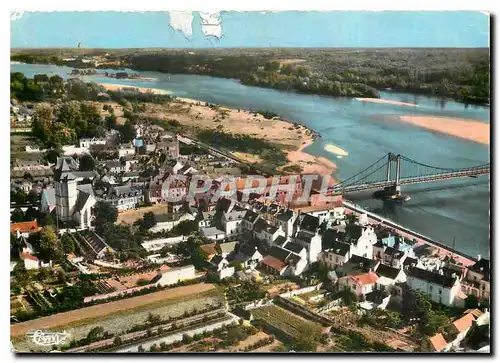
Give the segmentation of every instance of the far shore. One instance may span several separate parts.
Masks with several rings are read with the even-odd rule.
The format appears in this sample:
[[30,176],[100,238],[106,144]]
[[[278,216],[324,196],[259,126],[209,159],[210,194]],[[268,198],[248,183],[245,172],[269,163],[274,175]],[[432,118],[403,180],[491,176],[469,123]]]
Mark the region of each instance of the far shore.
[[[174,101],[167,105],[149,104],[145,115],[162,119],[169,118],[174,118],[184,125],[212,129],[222,126],[224,132],[239,134],[247,134],[274,144],[278,144],[288,150],[286,155],[289,162],[280,168],[293,165],[300,165],[303,174],[318,174],[331,176],[337,167],[335,163],[325,157],[317,157],[303,151],[303,149],[312,144],[315,139],[315,132],[303,125],[279,118],[267,119],[262,115],[249,110],[231,108],[219,105],[215,108],[208,106],[208,102],[182,97],[174,97]],[[233,152],[235,156],[249,163],[258,163],[263,159],[258,155],[241,152]],[[108,90],[117,90],[121,88],[130,88],[126,85],[114,84],[100,84]],[[145,88],[132,87],[142,92],[161,91],[161,94],[167,94],[167,91]],[[117,109],[116,113],[121,111]]]
[[[472,120],[438,116],[414,115],[397,115],[394,119],[433,131],[453,136],[459,138],[468,140],[487,145],[490,143],[490,124],[488,123]],[[385,117],[380,115],[380,118],[388,119]]]
[[142,93],[152,93],[162,95],[167,95],[173,93],[168,91],[160,89],[155,88],[139,87],[120,84],[100,83],[98,84],[106,89],[106,90],[117,91],[121,89],[128,89],[132,88],[137,90]]
[[392,100],[375,98],[356,98],[356,100],[363,102],[368,102],[386,104],[396,105],[403,106],[414,107],[418,107],[418,105],[410,103]]

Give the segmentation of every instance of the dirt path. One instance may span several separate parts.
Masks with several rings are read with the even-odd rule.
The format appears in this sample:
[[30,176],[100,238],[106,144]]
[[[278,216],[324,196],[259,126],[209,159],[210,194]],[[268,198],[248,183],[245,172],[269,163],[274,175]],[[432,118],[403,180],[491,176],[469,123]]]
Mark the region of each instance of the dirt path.
[[255,343],[261,340],[270,337],[264,332],[259,332],[251,336],[240,342],[239,343],[233,350],[237,351],[238,350],[242,350],[246,347]]
[[216,287],[211,284],[201,283],[198,284],[174,288],[140,296],[102,304],[57,314],[36,319],[17,324],[11,325],[11,337],[15,337],[27,334],[28,332],[40,329],[45,330],[66,326],[87,319],[93,319],[116,313],[135,309],[138,307],[166,300],[178,298],[211,290]]
[[265,346],[264,346],[251,351],[254,352],[270,352],[272,351],[279,346],[283,344],[278,340],[275,339],[274,342]]

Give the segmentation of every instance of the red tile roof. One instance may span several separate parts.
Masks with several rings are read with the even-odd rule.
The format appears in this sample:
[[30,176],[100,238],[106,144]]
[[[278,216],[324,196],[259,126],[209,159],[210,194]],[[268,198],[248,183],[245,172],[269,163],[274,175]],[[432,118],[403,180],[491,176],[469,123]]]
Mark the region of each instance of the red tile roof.
[[37,223],[36,219],[32,221],[13,223],[11,224],[10,229],[11,233],[16,233],[14,232],[18,231],[21,233],[30,232],[37,232],[40,228]]
[[274,257],[269,255],[269,256],[264,257],[264,259],[260,262],[263,264],[274,269],[275,270],[280,272],[281,271],[286,267],[286,264]]
[[461,333],[465,331],[470,327],[471,327],[473,321],[475,321],[475,317],[472,313],[468,313],[461,318],[453,322],[454,325],[457,329]]
[[362,286],[369,285],[376,283],[379,277],[376,273],[372,272],[368,272],[360,275],[354,276],[350,276],[350,279],[357,283],[357,284]]
[[25,259],[30,260],[38,262],[39,260],[38,258],[34,256],[29,253],[25,252],[22,253],[23,259]]
[[447,344],[447,343],[443,336],[439,333],[430,338],[430,342],[434,349],[438,352],[445,348]]

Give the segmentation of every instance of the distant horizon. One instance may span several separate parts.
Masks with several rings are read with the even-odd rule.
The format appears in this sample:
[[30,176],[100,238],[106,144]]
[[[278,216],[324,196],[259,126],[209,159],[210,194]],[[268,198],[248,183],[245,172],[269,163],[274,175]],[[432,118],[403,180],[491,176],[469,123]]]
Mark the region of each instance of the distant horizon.
[[87,12],[23,12],[11,18],[11,49],[22,48],[76,48],[80,42],[84,49],[148,49],[261,48],[490,48],[490,16],[478,11],[313,11],[249,12],[223,11],[211,14],[192,12],[144,12],[91,11]]

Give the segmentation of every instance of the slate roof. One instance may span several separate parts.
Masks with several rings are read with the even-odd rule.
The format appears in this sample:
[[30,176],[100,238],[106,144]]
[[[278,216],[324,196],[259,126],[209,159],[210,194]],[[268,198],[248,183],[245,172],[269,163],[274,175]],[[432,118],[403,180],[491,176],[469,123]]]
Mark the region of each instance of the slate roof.
[[224,231],[222,231],[218,229],[215,227],[208,227],[206,228],[202,228],[202,233],[206,236],[214,236],[220,234],[224,234]]
[[406,273],[408,275],[418,279],[430,282],[447,288],[451,288],[455,283],[457,279],[439,274],[439,273],[419,268],[415,267],[409,267]]
[[257,219],[258,215],[258,214],[250,210],[247,210],[245,214],[243,219],[251,223],[252,223]]
[[78,190],[85,193],[90,195],[95,196],[94,191],[94,190],[91,184],[81,184],[77,185],[77,190]]
[[393,247],[387,246],[384,252],[385,255],[387,255],[391,256],[392,259],[398,259],[403,257],[404,256],[404,252],[400,251],[397,249]]
[[247,244],[245,244],[241,246],[238,252],[241,254],[245,256],[250,257],[254,254],[258,247]]
[[270,234],[274,234],[278,229],[277,227],[273,226],[268,223],[264,219],[260,218],[259,219],[256,223],[255,222],[254,229],[257,233],[258,232],[264,231]]
[[55,181],[66,180],[73,180],[77,178],[75,176],[72,172],[72,170],[69,165],[66,158],[62,158],[57,160],[58,164],[54,173],[54,179]]
[[328,250],[328,252],[341,256],[345,256],[350,250],[350,244],[349,244],[342,242],[334,242]]
[[215,257],[214,255],[210,261],[210,263],[214,264],[215,265],[219,265],[220,262],[224,260],[224,259],[225,258],[220,255],[215,255]]
[[290,243],[286,243],[283,247],[284,248],[295,253],[299,254],[304,248],[303,246],[297,243],[293,242],[288,242]]
[[337,240],[341,239],[339,238],[341,234],[337,230],[331,229],[326,229],[322,236],[322,250],[326,250],[331,249],[333,245]]
[[380,276],[388,278],[393,280],[397,277],[400,272],[400,270],[396,268],[382,264],[380,264],[377,268],[375,272]]
[[408,257],[404,260],[403,265],[403,267],[407,266],[411,266],[413,263],[415,267],[418,263],[418,260],[416,258]]
[[485,281],[489,281],[490,277],[490,261],[482,258],[473,265],[469,267],[469,270],[484,275],[484,279]]
[[293,211],[291,210],[285,210],[287,211],[283,211],[277,214],[276,218],[281,221],[286,222],[290,220],[293,216]]
[[307,231],[301,231],[303,230],[299,231],[296,237],[296,239],[298,239],[305,242],[310,242],[312,238],[313,238],[315,234]]
[[285,262],[290,253],[290,251],[284,249],[284,248],[276,246],[274,246],[270,249],[269,254],[269,255],[283,262]]
[[80,191],[77,196],[77,199],[74,207],[74,211],[76,212],[80,212],[85,205],[89,198],[90,198],[90,194]]
[[349,261],[340,267],[339,270],[340,271],[347,275],[350,275],[358,273],[364,273],[368,272],[370,268],[373,269],[378,263],[373,260],[356,255],[352,255]]
[[279,246],[283,246],[283,244],[285,244],[287,240],[284,236],[280,235],[279,235],[274,242],[275,245]]
[[300,228],[303,229],[310,231],[314,233],[315,233],[319,226],[319,218],[308,214],[304,214],[300,216],[301,221],[300,222]]

